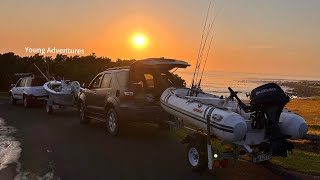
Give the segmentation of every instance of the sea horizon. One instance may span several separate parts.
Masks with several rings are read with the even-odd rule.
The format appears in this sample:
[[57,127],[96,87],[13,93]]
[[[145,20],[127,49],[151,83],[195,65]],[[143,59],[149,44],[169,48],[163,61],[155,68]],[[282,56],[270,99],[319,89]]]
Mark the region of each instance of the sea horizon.
[[[269,82],[273,82],[277,83],[288,82],[313,81],[320,81],[320,77],[305,75],[307,76],[295,75],[273,74],[257,73],[233,72],[219,71],[204,71],[201,83],[201,87],[203,91],[221,96],[225,96],[229,95],[228,86],[235,90],[239,92],[239,96],[246,99],[246,93],[250,93],[254,88]],[[175,73],[185,80],[187,87],[190,87],[191,85],[193,74],[194,73],[192,69],[178,69]],[[292,87],[281,86],[286,92],[292,90]],[[198,80],[201,78],[199,76]],[[201,73],[198,74],[201,76]]]

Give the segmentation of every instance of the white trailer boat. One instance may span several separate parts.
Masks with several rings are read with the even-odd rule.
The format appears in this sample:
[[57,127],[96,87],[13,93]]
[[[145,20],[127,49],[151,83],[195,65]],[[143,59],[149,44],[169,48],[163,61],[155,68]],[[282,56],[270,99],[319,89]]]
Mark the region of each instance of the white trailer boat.
[[48,99],[46,99],[46,110],[48,114],[52,113],[54,108],[64,108],[68,106],[73,106],[77,100],[78,94],[80,91],[80,86],[79,82],[76,81],[70,82],[70,80],[63,80],[59,81],[54,80],[50,81],[49,81],[43,85],[44,89],[48,92]]
[[[269,83],[256,88],[251,92],[250,103],[245,104],[238,98],[236,93],[230,88],[230,97],[225,98],[201,92],[190,93],[191,89],[185,88],[176,88],[172,87],[165,90],[160,99],[162,107],[170,114],[178,118],[184,124],[190,124],[202,130],[202,132],[207,133],[209,138],[216,137],[224,143],[228,143],[241,148],[252,157],[252,161],[256,162],[268,160],[273,156],[287,156],[289,151],[293,150],[293,145],[286,139],[299,139],[306,135],[308,127],[305,121],[301,116],[283,109],[289,98],[277,84],[273,83]],[[201,158],[201,154],[206,148],[199,142],[206,142],[204,137],[199,139],[200,135],[192,135],[185,138],[184,142],[190,144],[187,157],[190,165],[193,169],[200,169],[206,163],[200,162],[206,158]],[[211,154],[211,145],[207,148],[208,155]],[[214,166],[208,157],[209,165]],[[192,96],[188,95],[195,94]],[[234,98],[238,101],[233,100]]]

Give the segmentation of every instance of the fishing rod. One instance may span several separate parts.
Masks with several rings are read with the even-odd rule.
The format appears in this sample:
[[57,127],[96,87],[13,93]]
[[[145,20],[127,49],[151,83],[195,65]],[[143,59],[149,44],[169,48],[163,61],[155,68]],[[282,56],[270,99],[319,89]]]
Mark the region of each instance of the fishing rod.
[[[197,89],[200,90],[202,79],[204,71],[206,65],[210,50],[211,50],[211,47],[214,36],[211,37],[211,38],[207,52],[205,61],[203,67],[201,74],[200,79],[197,86]],[[214,45],[213,49],[215,47]]]
[[198,66],[199,66],[197,70],[195,81],[197,85],[199,73],[201,64],[202,64],[202,59],[204,51],[206,46],[207,40],[211,32],[213,26],[215,22],[217,17],[220,13],[222,8],[220,8],[217,13],[214,17],[210,25],[209,24],[209,28],[206,35],[204,45],[201,50],[201,52],[199,64]]
[[192,80],[191,86],[191,90],[193,89],[194,85],[194,80],[197,70],[199,61],[200,53],[202,48],[203,40],[207,24],[209,14],[211,6],[211,2],[210,0],[209,6],[207,10],[206,19],[205,17],[205,22],[202,34],[201,39],[200,45],[197,58],[195,69]]
[[33,63],[33,64],[42,75],[48,82],[50,81],[48,77],[46,76],[45,75],[35,63]]
[[198,81],[198,77],[200,69],[202,62],[202,60],[203,52],[206,46],[208,36],[210,32],[212,27],[212,22],[209,26],[209,28],[207,32],[204,44],[201,50],[199,61],[199,65],[198,63],[196,72],[195,79],[196,85]]

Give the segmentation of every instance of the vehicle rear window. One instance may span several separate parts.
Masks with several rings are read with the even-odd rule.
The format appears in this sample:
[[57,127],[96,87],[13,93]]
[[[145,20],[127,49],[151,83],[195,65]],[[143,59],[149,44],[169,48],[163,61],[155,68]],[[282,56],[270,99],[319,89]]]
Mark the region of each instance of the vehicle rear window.
[[129,75],[129,71],[122,71],[117,73],[116,74],[117,80],[119,84],[119,85],[123,87],[123,86],[127,86],[128,84]]
[[42,86],[47,82],[45,78],[33,78],[31,82],[31,86]]

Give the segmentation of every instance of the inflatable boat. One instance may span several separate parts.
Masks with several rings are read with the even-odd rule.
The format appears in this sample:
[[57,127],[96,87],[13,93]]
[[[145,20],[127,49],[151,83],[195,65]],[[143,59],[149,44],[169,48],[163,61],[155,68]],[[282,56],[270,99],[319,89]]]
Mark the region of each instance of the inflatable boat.
[[193,96],[189,96],[191,89],[185,88],[177,88],[171,87],[165,90],[162,95],[160,101],[163,108],[170,114],[181,119],[184,123],[191,124],[205,131],[207,128],[207,120],[210,120],[210,134],[217,137],[222,141],[228,143],[240,144],[248,146],[257,145],[264,143],[269,143],[272,148],[273,154],[279,154],[286,153],[294,147],[285,139],[300,139],[307,133],[308,127],[304,119],[300,116],[292,112],[283,109],[289,98],[277,84],[270,83],[256,88],[251,92],[250,103],[244,103],[239,99],[234,91],[230,87],[230,97],[225,98],[202,92],[193,93]]

